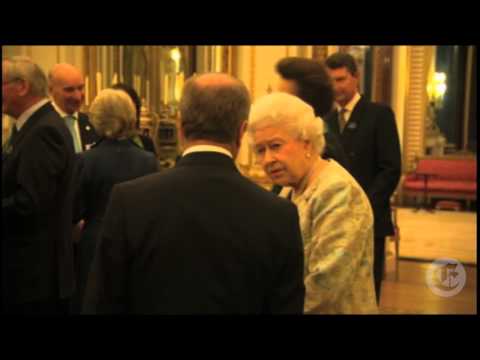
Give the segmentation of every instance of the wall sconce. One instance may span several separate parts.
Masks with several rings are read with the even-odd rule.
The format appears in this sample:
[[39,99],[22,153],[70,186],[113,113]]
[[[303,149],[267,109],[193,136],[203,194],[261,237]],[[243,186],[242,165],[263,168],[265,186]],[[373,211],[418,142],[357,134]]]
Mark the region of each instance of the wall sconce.
[[174,101],[177,102],[180,100],[181,94],[183,88],[184,82],[184,75],[183,71],[180,71],[181,51],[176,47],[170,50],[170,58],[174,61],[175,65],[175,74],[172,74],[172,78],[174,82]]
[[426,150],[427,154],[436,155],[443,155],[446,142],[446,139],[437,123],[439,109],[442,108],[444,96],[447,90],[446,81],[446,74],[441,72],[435,72],[433,77],[427,86],[427,91],[429,99],[429,103],[427,119],[425,125],[426,125],[425,142]]
[[171,59],[175,62],[175,72],[178,73],[180,68],[180,64],[181,54],[178,48],[172,48],[174,49],[170,50],[170,55]]
[[432,106],[437,109],[441,107],[443,103],[443,99],[447,89],[446,82],[446,74],[442,72],[435,72],[433,78],[427,86],[427,92]]

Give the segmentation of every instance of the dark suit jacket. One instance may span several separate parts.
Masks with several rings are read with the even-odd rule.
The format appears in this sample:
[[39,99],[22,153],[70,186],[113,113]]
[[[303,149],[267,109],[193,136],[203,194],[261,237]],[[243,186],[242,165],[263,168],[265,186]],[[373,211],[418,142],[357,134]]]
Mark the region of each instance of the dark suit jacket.
[[349,160],[344,150],[339,138],[338,134],[329,131],[324,134],[325,138],[325,149],[322,157],[326,159],[330,159],[331,158],[338,162],[343,167],[348,171],[350,171],[350,165]]
[[87,276],[93,260],[98,234],[101,228],[102,222],[111,191],[115,184],[156,172],[159,164],[154,155],[140,148],[130,140],[123,140],[101,139],[89,151],[79,154],[78,167],[79,172],[78,179],[79,185],[77,189],[74,203],[75,209],[74,223],[84,218],[85,222],[79,243],[77,287],[79,291],[74,298],[80,312],[80,303],[83,297]]
[[144,150],[145,150],[154,154],[155,156],[156,154],[156,153],[153,141],[152,140],[149,136],[140,134],[139,136],[143,145]]
[[361,97],[353,110],[342,134],[339,133],[338,116],[336,110],[325,118],[330,130],[339,135],[346,153],[349,158],[350,172],[363,188],[370,200],[374,213],[375,237],[382,237],[393,234],[393,228],[390,209],[390,198],[395,190],[401,175],[401,158],[398,132],[393,112],[388,106],[370,102]]
[[83,151],[88,150],[95,143],[100,139],[92,125],[89,121],[88,115],[84,113],[79,112],[78,121],[79,128],[80,132],[81,143]]
[[7,272],[6,278],[7,300],[8,304],[18,304],[37,301],[67,298],[72,294],[74,288],[73,259],[71,236],[73,189],[73,174],[74,158],[73,143],[68,128],[49,102],[33,114],[18,133],[12,143],[12,152],[5,157],[2,162],[2,222],[8,224],[8,228],[3,232],[2,247],[6,254],[4,268]]
[[184,314],[242,313],[302,313],[304,301],[303,266],[303,249],[297,211],[294,205],[264,190],[242,176],[237,170],[232,159],[220,153],[203,152],[189,154],[181,158],[175,168],[115,186],[112,193],[87,290],[85,312],[112,313]]

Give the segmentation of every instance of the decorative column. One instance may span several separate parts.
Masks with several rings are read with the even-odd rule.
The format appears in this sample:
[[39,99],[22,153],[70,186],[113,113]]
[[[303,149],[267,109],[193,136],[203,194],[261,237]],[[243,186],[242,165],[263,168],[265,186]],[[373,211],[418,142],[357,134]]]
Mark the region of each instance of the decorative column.
[[407,72],[408,76],[407,83],[407,91],[405,105],[404,146],[403,153],[403,172],[407,172],[413,169],[416,159],[425,154],[425,121],[428,104],[427,88],[428,72],[435,47],[431,46],[409,46],[407,50]]

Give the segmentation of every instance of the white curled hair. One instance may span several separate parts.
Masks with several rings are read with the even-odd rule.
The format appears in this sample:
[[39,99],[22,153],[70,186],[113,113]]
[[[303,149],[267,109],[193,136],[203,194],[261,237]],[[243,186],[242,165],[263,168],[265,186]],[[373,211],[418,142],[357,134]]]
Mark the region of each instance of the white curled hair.
[[253,141],[254,135],[257,130],[269,127],[273,127],[285,129],[292,136],[298,139],[311,142],[314,150],[319,154],[323,154],[325,146],[325,142],[323,120],[319,117],[315,116],[313,108],[298,97],[282,92],[275,92],[260,98],[254,102],[251,108],[248,124],[248,131],[250,146],[253,146]]
[[111,138],[132,137],[136,132],[136,111],[133,102],[128,94],[122,90],[112,89],[104,89],[96,97],[90,107],[90,120],[98,135]]

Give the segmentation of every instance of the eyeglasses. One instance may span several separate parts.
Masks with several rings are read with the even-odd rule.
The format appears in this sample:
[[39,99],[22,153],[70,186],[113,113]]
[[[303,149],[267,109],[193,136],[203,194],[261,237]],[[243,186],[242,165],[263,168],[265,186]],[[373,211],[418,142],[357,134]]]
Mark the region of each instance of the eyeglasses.
[[2,81],[2,85],[7,85],[7,84],[23,80],[24,79],[18,78],[13,78],[13,79]]

